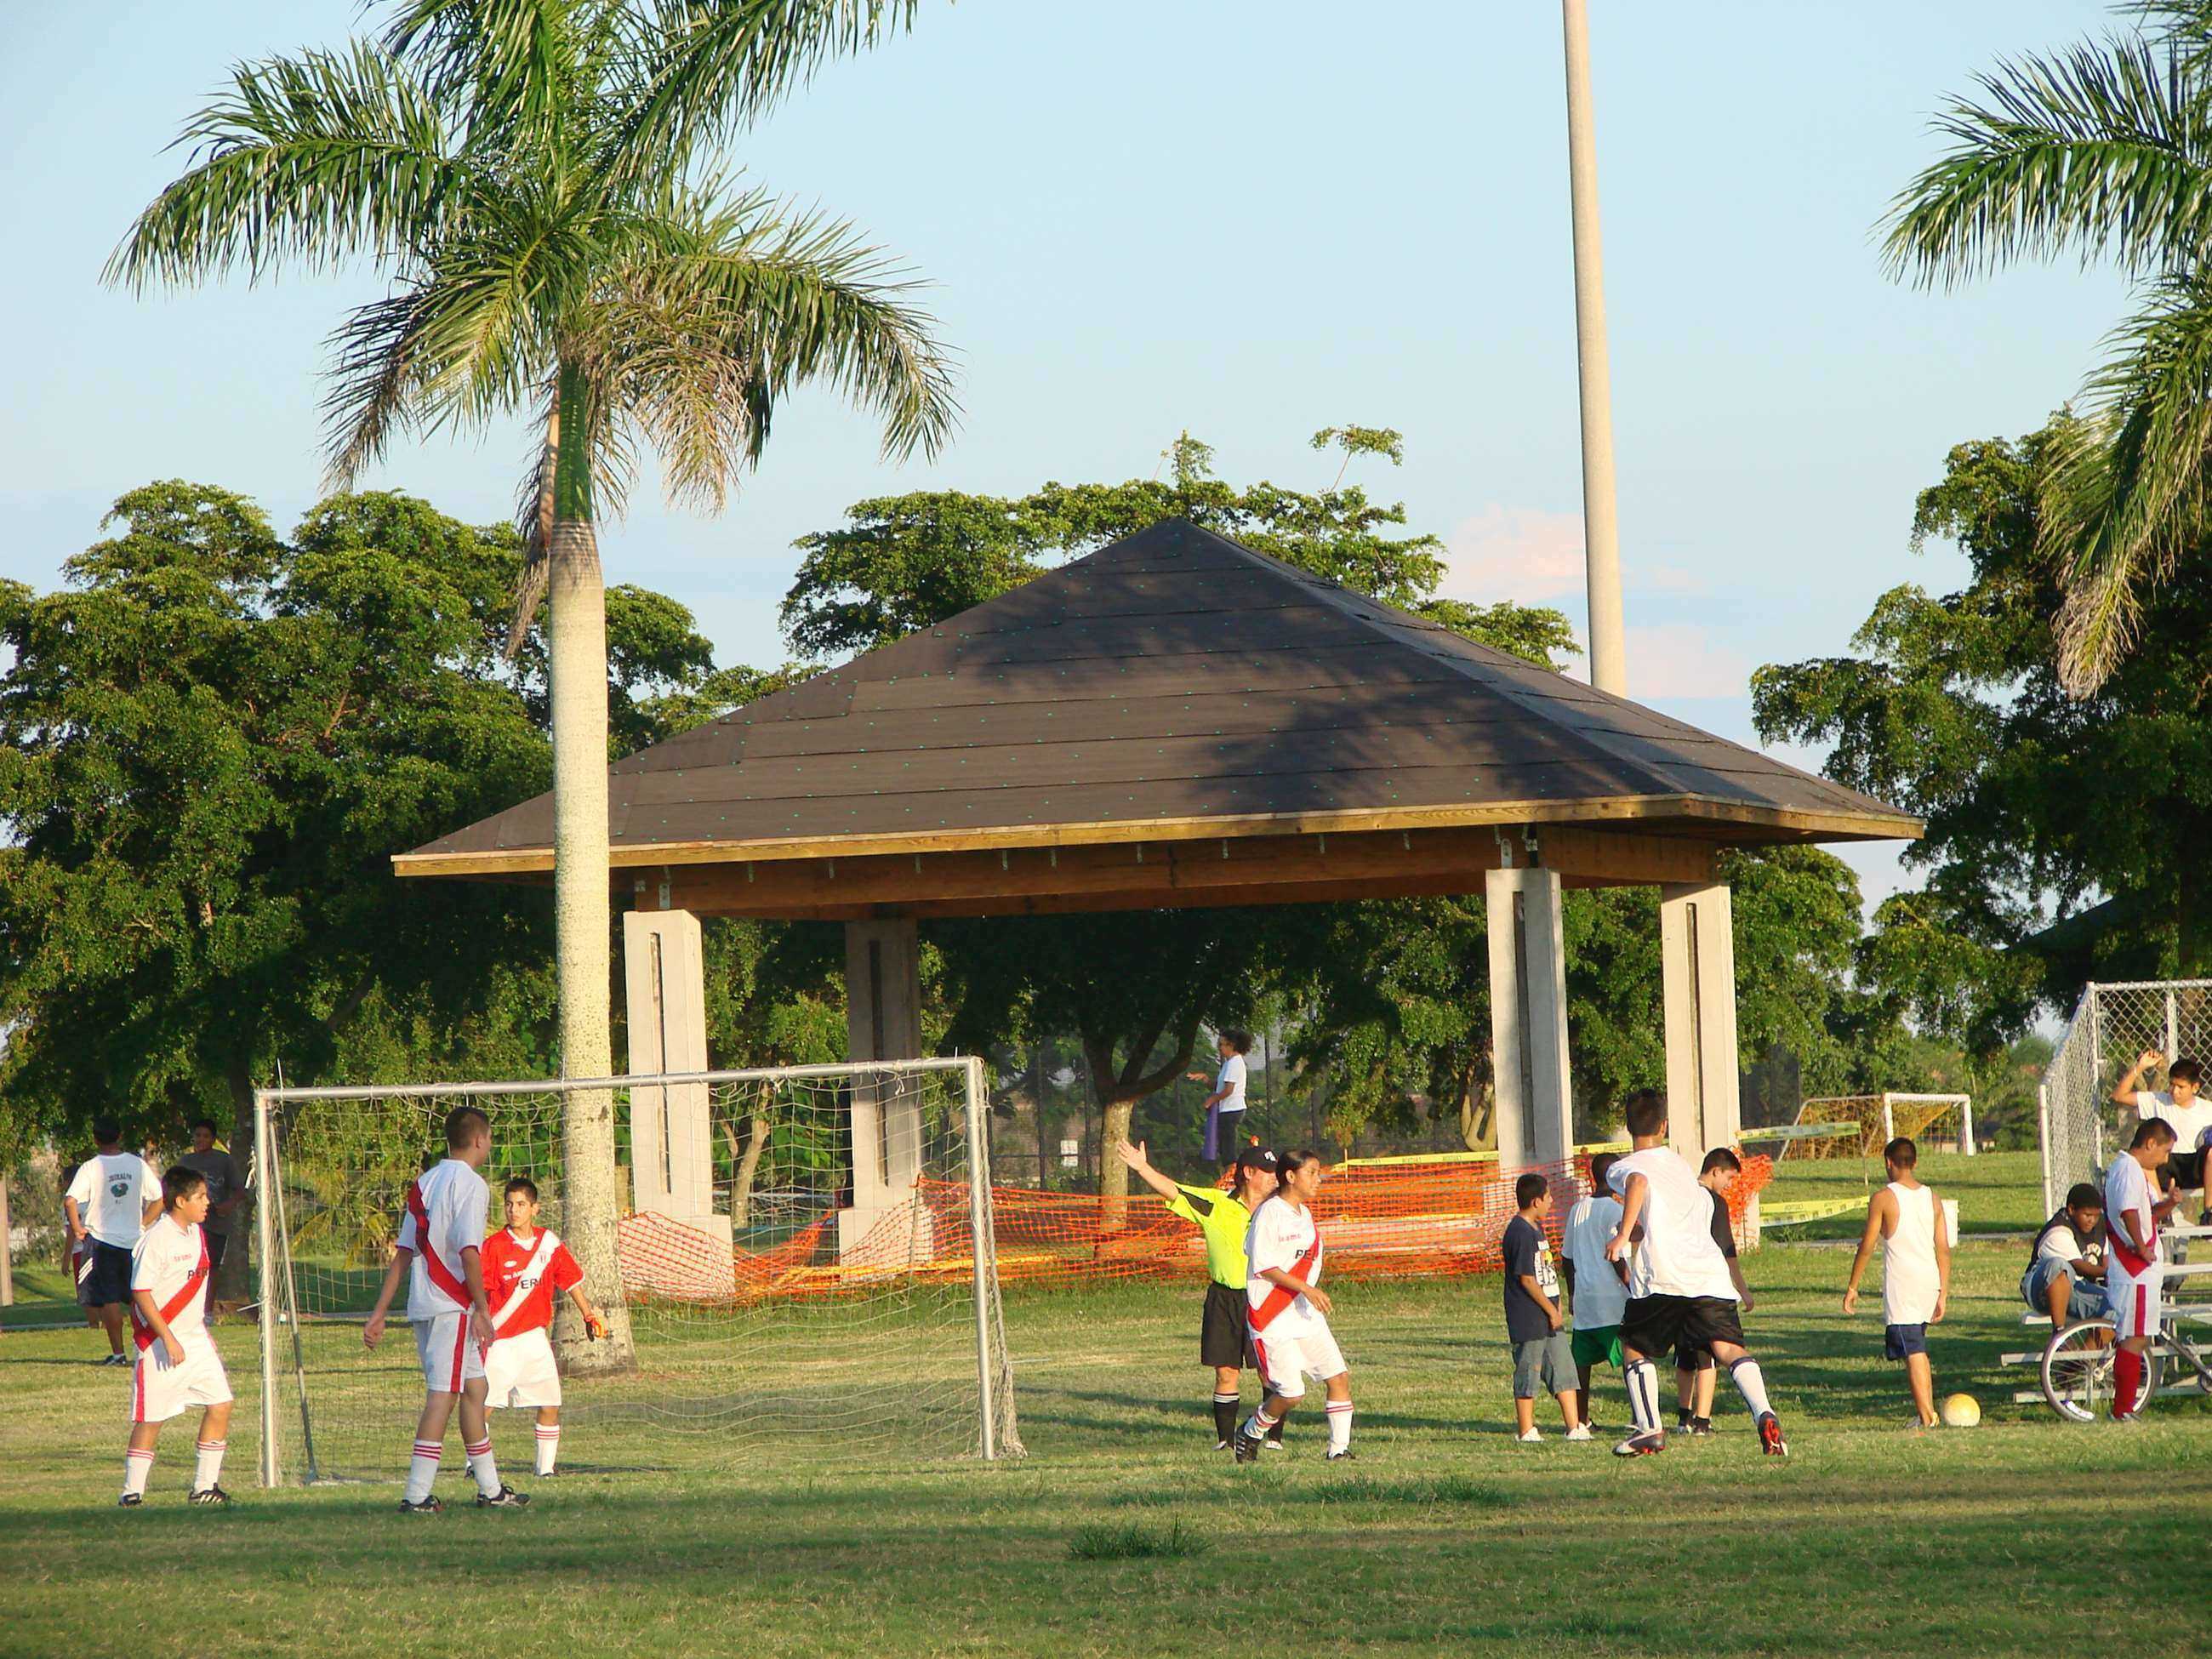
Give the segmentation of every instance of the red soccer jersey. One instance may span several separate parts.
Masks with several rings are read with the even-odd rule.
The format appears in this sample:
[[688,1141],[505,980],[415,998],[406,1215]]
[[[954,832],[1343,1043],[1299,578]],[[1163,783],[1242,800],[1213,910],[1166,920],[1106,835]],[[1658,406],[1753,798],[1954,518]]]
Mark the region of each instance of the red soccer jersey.
[[486,1296],[495,1324],[495,1340],[550,1326],[556,1295],[581,1282],[580,1268],[556,1235],[540,1228],[526,1246],[504,1227],[489,1236],[480,1251]]

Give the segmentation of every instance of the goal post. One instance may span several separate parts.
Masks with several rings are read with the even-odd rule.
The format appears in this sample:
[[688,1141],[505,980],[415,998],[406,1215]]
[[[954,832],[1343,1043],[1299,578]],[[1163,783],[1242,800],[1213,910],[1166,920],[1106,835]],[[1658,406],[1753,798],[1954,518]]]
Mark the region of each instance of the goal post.
[[1954,1151],[1971,1157],[1974,1150],[1971,1097],[1966,1095],[1887,1091],[1875,1094],[1808,1098],[1802,1102],[1796,1123],[1808,1129],[1825,1127],[1829,1133],[1805,1134],[1784,1145],[1782,1156],[1790,1159],[1863,1158],[1876,1155],[1887,1142],[1901,1136],[1927,1143],[1927,1150]]
[[[487,1232],[502,1224],[503,1189],[511,1180],[537,1186],[540,1225],[560,1232],[569,1205],[562,1159],[563,1104],[580,1091],[611,1091],[617,1103],[618,1266],[636,1343],[634,1370],[568,1377],[562,1413],[563,1457],[580,1468],[700,1467],[745,1459],[1004,1457],[1021,1453],[1000,1303],[982,1061],[970,1058],[561,1079],[264,1090],[256,1097],[256,1146],[269,1197],[257,1212],[264,1271],[260,1340],[264,1482],[398,1478],[422,1380],[401,1304],[377,1352],[365,1350],[362,1330],[393,1248],[408,1183],[442,1153],[445,1115],[465,1103],[491,1120]],[[535,1413],[495,1413],[495,1433]]]

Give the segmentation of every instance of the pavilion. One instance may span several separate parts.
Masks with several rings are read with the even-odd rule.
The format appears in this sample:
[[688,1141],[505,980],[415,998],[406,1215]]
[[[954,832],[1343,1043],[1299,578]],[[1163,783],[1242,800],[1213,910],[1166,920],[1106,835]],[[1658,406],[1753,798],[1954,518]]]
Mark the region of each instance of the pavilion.
[[[1689,1154],[1734,1140],[1740,1127],[1730,890],[1716,878],[1717,854],[1731,847],[1917,837],[1917,818],[1751,750],[1496,650],[1180,520],[1163,522],[928,629],[617,763],[609,777],[613,877],[633,896],[624,935],[634,1073],[705,1068],[699,915],[843,921],[853,1059],[897,1059],[920,1053],[916,925],[921,918],[1295,902],[1481,891],[1486,896],[1500,1164],[1562,1161],[1572,1143],[1560,903],[1564,887],[1636,884],[1660,887],[1668,1080],[1675,1140]],[[401,876],[550,879],[553,818],[548,793],[394,859]],[[694,1210],[697,1196],[659,1195],[678,1213]]]

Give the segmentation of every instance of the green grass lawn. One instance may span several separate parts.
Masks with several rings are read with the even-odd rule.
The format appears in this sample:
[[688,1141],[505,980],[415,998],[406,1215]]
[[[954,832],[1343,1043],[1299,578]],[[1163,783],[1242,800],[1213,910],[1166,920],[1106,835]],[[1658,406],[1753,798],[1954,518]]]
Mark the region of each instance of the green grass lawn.
[[[118,1511],[125,1380],[85,1367],[99,1344],[85,1331],[0,1335],[0,1654],[394,1656],[448,1647],[514,1654],[1147,1656],[1282,1646],[1302,1655],[2170,1651],[2186,1640],[2188,1592],[2207,1566],[2212,1401],[2163,1398],[2142,1427],[2073,1426],[2008,1398],[2023,1379],[1995,1359],[2028,1343],[2012,1292],[2025,1246],[1969,1241],[1957,1255],[1957,1299],[1931,1344],[1941,1389],[1977,1394],[1987,1415],[1977,1431],[1907,1433],[1899,1375],[1880,1359],[1879,1311],[1846,1321],[1837,1305],[1844,1261],[1833,1249],[1768,1248],[1747,1259],[1759,1304],[1747,1322],[1794,1445],[1786,1464],[1765,1460],[1725,1383],[1717,1437],[1630,1462],[1595,1446],[1513,1444],[1497,1280],[1341,1286],[1335,1326],[1354,1370],[1358,1463],[1324,1466],[1318,1421],[1292,1420],[1293,1450],[1243,1470],[1210,1450],[1192,1289],[1146,1284],[1008,1300],[1026,1458],[996,1467],[915,1460],[858,1437],[796,1455],[582,1422],[563,1449],[586,1470],[539,1486],[527,1513],[476,1512],[453,1473],[445,1516],[402,1519],[394,1484],[257,1491],[251,1328],[224,1332],[240,1398],[227,1513],[185,1507],[190,1419],[172,1425],[147,1509]],[[380,1426],[396,1473],[412,1426],[404,1410]],[[1617,1378],[1601,1387],[1601,1423],[1617,1431],[1626,1412]],[[495,1417],[501,1449],[520,1466],[526,1436]],[[896,1351],[887,1348],[872,1386],[900,1387]]]
[[[1959,1201],[1960,1234],[2031,1231],[2040,1226],[2047,1214],[2041,1205],[2039,1156],[2035,1152],[1984,1152],[1968,1158],[1954,1152],[1922,1152],[1918,1176],[1943,1198]],[[1856,1238],[1863,1224],[1865,1200],[1887,1180],[1879,1155],[1867,1158],[1815,1159],[1791,1158],[1777,1162],[1775,1177],[1762,1194],[1763,1201],[1817,1200],[1849,1201],[1852,1208],[1844,1213],[1778,1231],[1778,1237],[1790,1240]]]

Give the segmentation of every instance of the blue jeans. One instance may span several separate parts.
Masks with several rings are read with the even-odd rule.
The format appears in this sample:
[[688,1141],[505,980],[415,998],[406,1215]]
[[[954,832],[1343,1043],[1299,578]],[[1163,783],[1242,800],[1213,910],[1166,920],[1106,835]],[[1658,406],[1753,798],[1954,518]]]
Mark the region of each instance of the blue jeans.
[[2023,1273],[2020,1289],[2026,1304],[2036,1313],[2048,1315],[2050,1287],[2055,1279],[2063,1276],[2069,1285],[2066,1316],[2069,1323],[2104,1316],[2108,1310],[2103,1285],[2081,1282],[2069,1264],[2056,1257],[2040,1256]]

